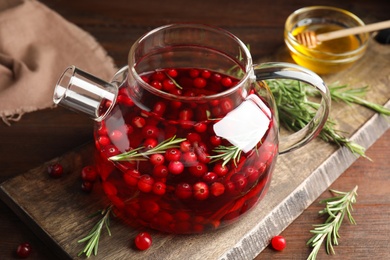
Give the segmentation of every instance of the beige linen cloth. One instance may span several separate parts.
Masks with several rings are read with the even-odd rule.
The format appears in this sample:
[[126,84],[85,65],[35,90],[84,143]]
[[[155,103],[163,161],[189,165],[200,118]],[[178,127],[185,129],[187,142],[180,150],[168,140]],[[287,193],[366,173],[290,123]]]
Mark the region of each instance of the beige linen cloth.
[[114,75],[116,68],[113,61],[91,35],[82,30],[42,4],[34,0],[0,0],[0,116],[4,122],[9,125],[12,121],[17,121],[25,113],[54,106],[52,99],[55,83],[67,66],[74,65],[105,80],[109,80]]

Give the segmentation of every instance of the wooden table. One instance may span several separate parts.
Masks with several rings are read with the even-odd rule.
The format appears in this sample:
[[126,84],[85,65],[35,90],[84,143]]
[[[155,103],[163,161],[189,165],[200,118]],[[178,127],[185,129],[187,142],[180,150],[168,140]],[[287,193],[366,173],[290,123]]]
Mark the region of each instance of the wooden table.
[[[295,10],[301,7],[311,5],[311,1],[289,1],[285,0],[261,1],[184,1],[180,0],[168,1],[132,1],[120,0],[116,1],[92,0],[77,1],[49,0],[41,0],[47,5],[69,20],[93,35],[103,46],[114,59],[118,67],[125,65],[129,46],[142,34],[158,26],[169,23],[186,21],[201,22],[216,25],[229,30],[251,46],[251,50],[254,60],[271,55],[283,46],[283,28],[286,17]],[[330,188],[348,191],[358,184],[358,201],[355,206],[354,216],[358,224],[354,226],[344,223],[340,230],[340,245],[336,247],[336,259],[389,259],[390,242],[390,160],[390,133],[388,130],[366,153],[373,161],[361,158],[356,161]],[[93,123],[85,117],[60,108],[39,111],[24,115],[21,121],[8,126],[0,123],[0,182],[24,172],[91,140]],[[0,201],[0,259],[17,259],[14,252],[19,243],[27,241],[32,244],[34,251],[30,259],[55,259],[54,255],[4,203]],[[255,259],[305,259],[311,250],[304,245],[311,235],[309,231],[312,225],[324,221],[317,214],[321,207],[319,200],[330,196],[330,192],[324,192],[316,202],[312,205],[282,233],[289,243],[283,253],[267,248]],[[378,0],[367,1],[361,0],[348,0],[344,1],[324,0],[315,3],[335,6],[347,9],[362,17],[377,20],[390,20],[390,2]],[[331,259],[322,248],[317,259]]]

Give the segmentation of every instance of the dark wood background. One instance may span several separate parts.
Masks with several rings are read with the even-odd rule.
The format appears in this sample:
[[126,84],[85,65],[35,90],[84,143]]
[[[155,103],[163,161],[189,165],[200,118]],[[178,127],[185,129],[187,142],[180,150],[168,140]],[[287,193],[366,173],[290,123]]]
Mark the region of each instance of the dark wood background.
[[[217,1],[188,0],[161,1],[95,0],[70,1],[60,0],[40,0],[46,5],[94,36],[114,59],[119,68],[126,64],[128,50],[133,42],[144,33],[163,24],[188,21],[212,24],[229,30],[251,46],[251,51],[255,61],[265,56],[270,56],[283,47],[283,31],[284,21],[290,13],[301,7],[313,5],[312,1],[268,0],[235,1],[231,0]],[[330,188],[348,190],[359,184],[358,201],[355,206],[354,216],[358,224],[351,227],[346,221],[340,230],[340,245],[336,247],[336,256],[327,256],[322,248],[317,259],[390,259],[390,247],[390,163],[388,159],[390,155],[390,133],[388,130],[366,153],[374,162],[359,158]],[[91,140],[93,122],[82,116],[61,108],[44,110],[24,115],[21,121],[8,126],[0,123],[0,182],[38,166],[43,163]],[[32,244],[34,251],[30,259],[56,259],[50,251],[18,218],[4,203],[0,201],[0,259],[17,259],[14,253],[19,243],[27,241]],[[323,219],[317,214],[320,209],[319,200],[330,196],[330,192],[324,192],[318,200],[310,207],[281,234],[287,239],[287,248],[282,252],[277,252],[267,247],[256,259],[305,259],[311,251],[304,245],[311,235],[309,231],[314,223],[322,223]],[[343,8],[353,12],[367,21],[384,20],[390,19],[390,2],[385,0],[346,0],[342,1],[330,0],[316,1],[316,5],[329,5]]]

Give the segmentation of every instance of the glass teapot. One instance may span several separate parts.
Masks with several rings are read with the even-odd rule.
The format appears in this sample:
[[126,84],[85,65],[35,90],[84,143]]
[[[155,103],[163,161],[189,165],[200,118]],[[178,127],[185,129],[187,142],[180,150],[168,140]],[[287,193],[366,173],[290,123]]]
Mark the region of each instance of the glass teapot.
[[[249,49],[236,37],[223,29],[197,24],[173,24],[158,28],[141,37],[131,48],[128,58],[128,66],[120,69],[109,84],[73,66],[67,68],[58,81],[54,93],[54,103],[85,113],[96,121],[94,133],[96,149],[96,163],[104,192],[114,206],[116,214],[127,223],[146,226],[164,232],[179,234],[199,233],[220,228],[236,221],[265,195],[270,183],[271,176],[278,154],[290,151],[302,146],[314,138],[320,131],[327,119],[330,107],[329,91],[320,77],[308,70],[296,65],[287,63],[268,63],[253,65]],[[279,127],[276,107],[272,94],[263,80],[285,78],[303,81],[317,89],[322,95],[320,107],[311,122],[302,130],[279,139]]]

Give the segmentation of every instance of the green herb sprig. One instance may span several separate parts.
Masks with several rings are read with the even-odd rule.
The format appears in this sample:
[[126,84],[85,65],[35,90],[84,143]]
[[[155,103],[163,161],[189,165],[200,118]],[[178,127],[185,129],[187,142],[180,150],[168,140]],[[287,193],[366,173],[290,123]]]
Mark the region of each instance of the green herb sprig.
[[[314,116],[319,104],[308,99],[319,94],[306,84],[293,80],[266,80],[275,98],[281,123],[288,129],[294,131],[298,131],[308,124]],[[336,102],[344,102],[349,104],[353,103],[362,105],[384,115],[390,115],[390,110],[382,106],[365,100],[361,98],[367,91],[367,87],[355,89],[348,89],[346,85],[338,86],[329,86],[331,99]],[[347,148],[355,155],[369,158],[365,156],[365,148],[342,135],[340,130],[335,129],[336,123],[329,117],[320,133],[319,137],[325,141],[333,143]]]
[[320,203],[325,203],[326,207],[318,213],[321,215],[328,215],[328,217],[324,224],[314,225],[315,228],[309,232],[314,234],[306,244],[313,248],[312,251],[306,260],[315,260],[320,249],[324,241],[326,242],[326,250],[327,254],[335,254],[334,245],[338,245],[339,229],[346,214],[348,219],[351,224],[357,224],[352,216],[353,209],[352,204],[356,203],[357,192],[358,186],[355,186],[355,188],[348,192],[344,192],[333,190],[330,191],[338,196],[327,199],[320,201]]
[[162,153],[171,148],[176,148],[180,146],[178,144],[186,140],[185,138],[176,138],[176,135],[171,138],[163,141],[153,148],[149,149],[150,150],[145,150],[145,147],[142,146],[127,152],[114,156],[110,157],[109,160],[114,161],[143,161],[147,160],[149,156],[153,154]]
[[211,159],[211,163],[216,161],[221,160],[223,161],[222,165],[225,166],[229,161],[233,160],[234,164],[237,165],[237,163],[240,159],[240,158],[242,151],[239,147],[235,146],[224,146],[220,145],[213,150],[216,154],[208,157]]
[[101,215],[103,216],[94,226],[88,234],[88,235],[78,241],[78,243],[87,243],[84,248],[81,252],[79,252],[78,256],[81,256],[83,253],[88,259],[92,254],[97,255],[98,251],[98,247],[101,234],[103,227],[106,227],[107,233],[108,231],[109,236],[111,236],[111,232],[109,227],[110,223],[110,215],[112,214],[111,209],[112,211],[112,204],[105,209],[97,212],[96,214],[92,215],[93,216]]

